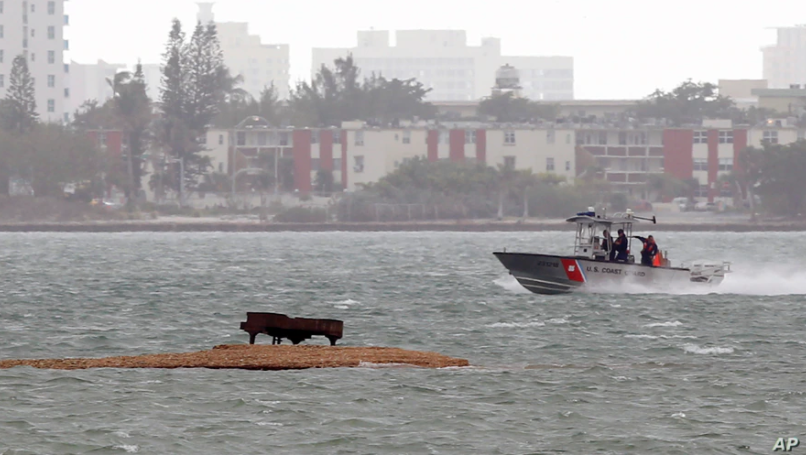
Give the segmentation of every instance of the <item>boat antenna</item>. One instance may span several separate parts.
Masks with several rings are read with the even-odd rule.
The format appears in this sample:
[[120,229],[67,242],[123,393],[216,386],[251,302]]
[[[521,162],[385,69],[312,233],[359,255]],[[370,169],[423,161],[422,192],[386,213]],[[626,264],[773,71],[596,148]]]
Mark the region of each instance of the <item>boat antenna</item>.
[[656,218],[653,214],[652,218],[648,218],[636,216],[633,216],[633,219],[634,218],[647,221],[652,221],[653,224],[656,224]]

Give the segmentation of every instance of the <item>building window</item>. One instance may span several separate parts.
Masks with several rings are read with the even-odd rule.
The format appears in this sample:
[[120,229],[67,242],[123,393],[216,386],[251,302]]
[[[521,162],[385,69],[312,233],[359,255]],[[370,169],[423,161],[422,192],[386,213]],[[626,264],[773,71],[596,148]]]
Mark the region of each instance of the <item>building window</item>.
[[708,164],[707,159],[703,158],[694,158],[693,161],[693,170],[696,171],[707,171],[708,169]]
[[55,51],[48,51],[48,64],[54,64],[55,62]]
[[646,134],[643,132],[639,132],[633,136],[633,144],[636,145],[646,145]]
[[35,4],[31,4],[31,12],[34,13],[35,13],[36,9],[35,6],[36,6]]
[[204,145],[208,142],[207,141],[206,135],[203,134],[199,136],[197,140],[198,143]]
[[[364,144],[364,131],[356,131],[355,134],[355,144],[353,145],[359,146],[363,146]],[[363,156],[362,158],[362,163],[363,161]]]
[[0,14],[3,14],[4,11],[3,6],[3,2],[4,1],[0,0]]
[[505,131],[504,136],[504,143],[507,144],[514,144],[516,143],[515,132],[510,130],[511,131]]
[[341,158],[333,158],[333,170],[336,171],[341,171],[342,166],[342,162]]
[[55,1],[48,1],[47,8],[47,13],[50,15],[54,15],[55,13]]
[[719,166],[718,170],[721,171],[732,171],[733,169],[733,158],[719,158]]
[[246,144],[246,136],[245,132],[237,132],[236,137],[236,145],[239,146],[245,146]]
[[50,112],[55,112],[55,100],[51,99],[48,99],[47,104],[47,111]]
[[224,136],[223,134],[219,134],[218,140],[218,144],[221,145],[225,144],[224,143]]
[[4,50],[0,49],[0,63],[3,63],[4,59]]
[[69,98],[70,96],[70,89],[68,88],[64,88],[64,96],[65,98]]
[[719,131],[719,143],[722,144],[732,144],[733,142],[733,131]]
[[705,185],[699,185],[698,189],[696,192],[695,196],[699,198],[703,198],[708,197],[709,187],[707,184]]
[[407,130],[403,132],[402,141],[403,144],[410,144],[411,142],[411,132]]
[[598,144],[601,145],[607,145],[607,132],[599,132],[598,135]]
[[570,161],[566,161],[565,166],[565,170],[567,171],[571,171],[571,163]]
[[476,135],[476,130],[470,129],[466,130],[465,131],[465,144],[475,144],[477,136]]
[[290,141],[289,138],[289,133],[286,131],[282,131],[279,135],[279,145],[282,146],[289,146]]
[[546,171],[549,172],[553,172],[555,169],[554,159],[553,157],[550,157],[546,158]]
[[55,87],[55,75],[48,75],[47,78],[47,86],[51,88]]
[[69,25],[69,15],[64,15],[64,25]]
[[354,172],[357,173],[362,173],[364,169],[364,156],[355,156],[354,159]]
[[49,41],[55,39],[55,27],[53,26],[48,26],[47,33]]
[[566,135],[566,144],[570,144],[571,142],[571,134],[569,133],[567,134]]
[[332,140],[333,144],[341,144],[341,130],[333,130],[332,135]]
[[311,133],[311,144],[318,144],[320,140],[320,134],[319,130],[312,130]]
[[35,29],[32,28],[31,31],[31,37],[34,38],[35,38]]
[[546,140],[547,144],[554,144],[555,142],[555,131],[553,130],[547,130],[546,135]]
[[3,74],[0,74],[0,88],[4,87],[5,83],[4,76]]
[[68,113],[64,113],[63,115],[63,119],[64,123],[70,123],[70,114]]
[[778,131],[776,130],[767,130],[763,132],[763,141],[772,144],[778,144]]
[[505,156],[504,159],[504,167],[510,169],[514,169],[515,167],[516,161],[516,157],[514,156]]
[[69,50],[69,40],[64,40],[64,50]]
[[440,130],[439,133],[438,139],[439,143],[444,144],[448,144],[449,142],[449,132],[445,130]]
[[30,57],[31,62],[35,62],[36,59],[35,58],[36,53],[32,53],[31,52]]
[[314,171],[319,171],[320,169],[320,159],[318,158],[313,158],[311,162],[311,170]]
[[619,132],[618,135],[618,141],[619,145],[627,145],[627,133],[625,132]]
[[694,131],[693,134],[693,143],[696,144],[701,144],[707,143],[707,132],[705,131]]
[[64,64],[64,73],[69,73],[69,68],[70,68],[69,64]]
[[0,38],[4,38],[4,28],[3,24],[0,24]]

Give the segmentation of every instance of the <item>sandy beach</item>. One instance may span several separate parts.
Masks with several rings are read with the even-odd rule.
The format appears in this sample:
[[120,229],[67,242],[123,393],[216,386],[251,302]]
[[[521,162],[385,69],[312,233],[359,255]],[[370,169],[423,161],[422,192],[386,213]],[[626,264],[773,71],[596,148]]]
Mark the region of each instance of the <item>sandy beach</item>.
[[437,353],[380,347],[336,347],[316,345],[219,345],[210,350],[185,353],[174,353],[96,358],[35,359],[5,360],[0,361],[0,370],[21,366],[26,366],[43,369],[73,370],[95,368],[161,368],[166,369],[183,368],[234,369],[261,370],[293,370],[313,368],[332,368],[355,367],[363,365],[395,365],[428,368],[459,367],[469,366],[468,360],[449,357]]

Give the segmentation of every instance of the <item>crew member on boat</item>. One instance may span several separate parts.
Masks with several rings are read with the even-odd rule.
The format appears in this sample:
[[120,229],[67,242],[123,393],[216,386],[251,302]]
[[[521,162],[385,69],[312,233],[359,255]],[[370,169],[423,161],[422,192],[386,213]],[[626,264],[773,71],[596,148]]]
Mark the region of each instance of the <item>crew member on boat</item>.
[[654,240],[654,237],[651,235],[645,238],[638,236],[633,236],[643,242],[643,248],[641,252],[642,257],[641,262],[642,265],[651,266],[653,267],[657,265],[655,262],[655,258],[658,253],[658,249],[657,245]]
[[613,262],[613,261],[626,262],[628,258],[628,240],[625,233],[623,229],[619,229],[617,238],[613,244],[613,249],[610,253],[610,261]]

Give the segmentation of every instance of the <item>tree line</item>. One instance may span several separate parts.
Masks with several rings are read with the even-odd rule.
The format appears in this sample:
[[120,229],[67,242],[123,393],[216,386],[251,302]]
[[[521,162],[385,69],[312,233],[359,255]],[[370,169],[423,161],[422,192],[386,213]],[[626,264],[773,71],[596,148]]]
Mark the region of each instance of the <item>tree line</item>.
[[575,182],[553,174],[536,174],[529,170],[517,170],[508,166],[499,165],[495,167],[480,163],[443,160],[432,162],[419,156],[405,161],[393,172],[381,178],[378,182],[364,185],[362,190],[345,194],[339,201],[336,215],[340,221],[395,221],[432,219],[462,219],[545,216],[550,217],[564,217],[575,207],[586,207],[596,202],[610,205],[611,189],[608,183],[594,179],[581,179]]

